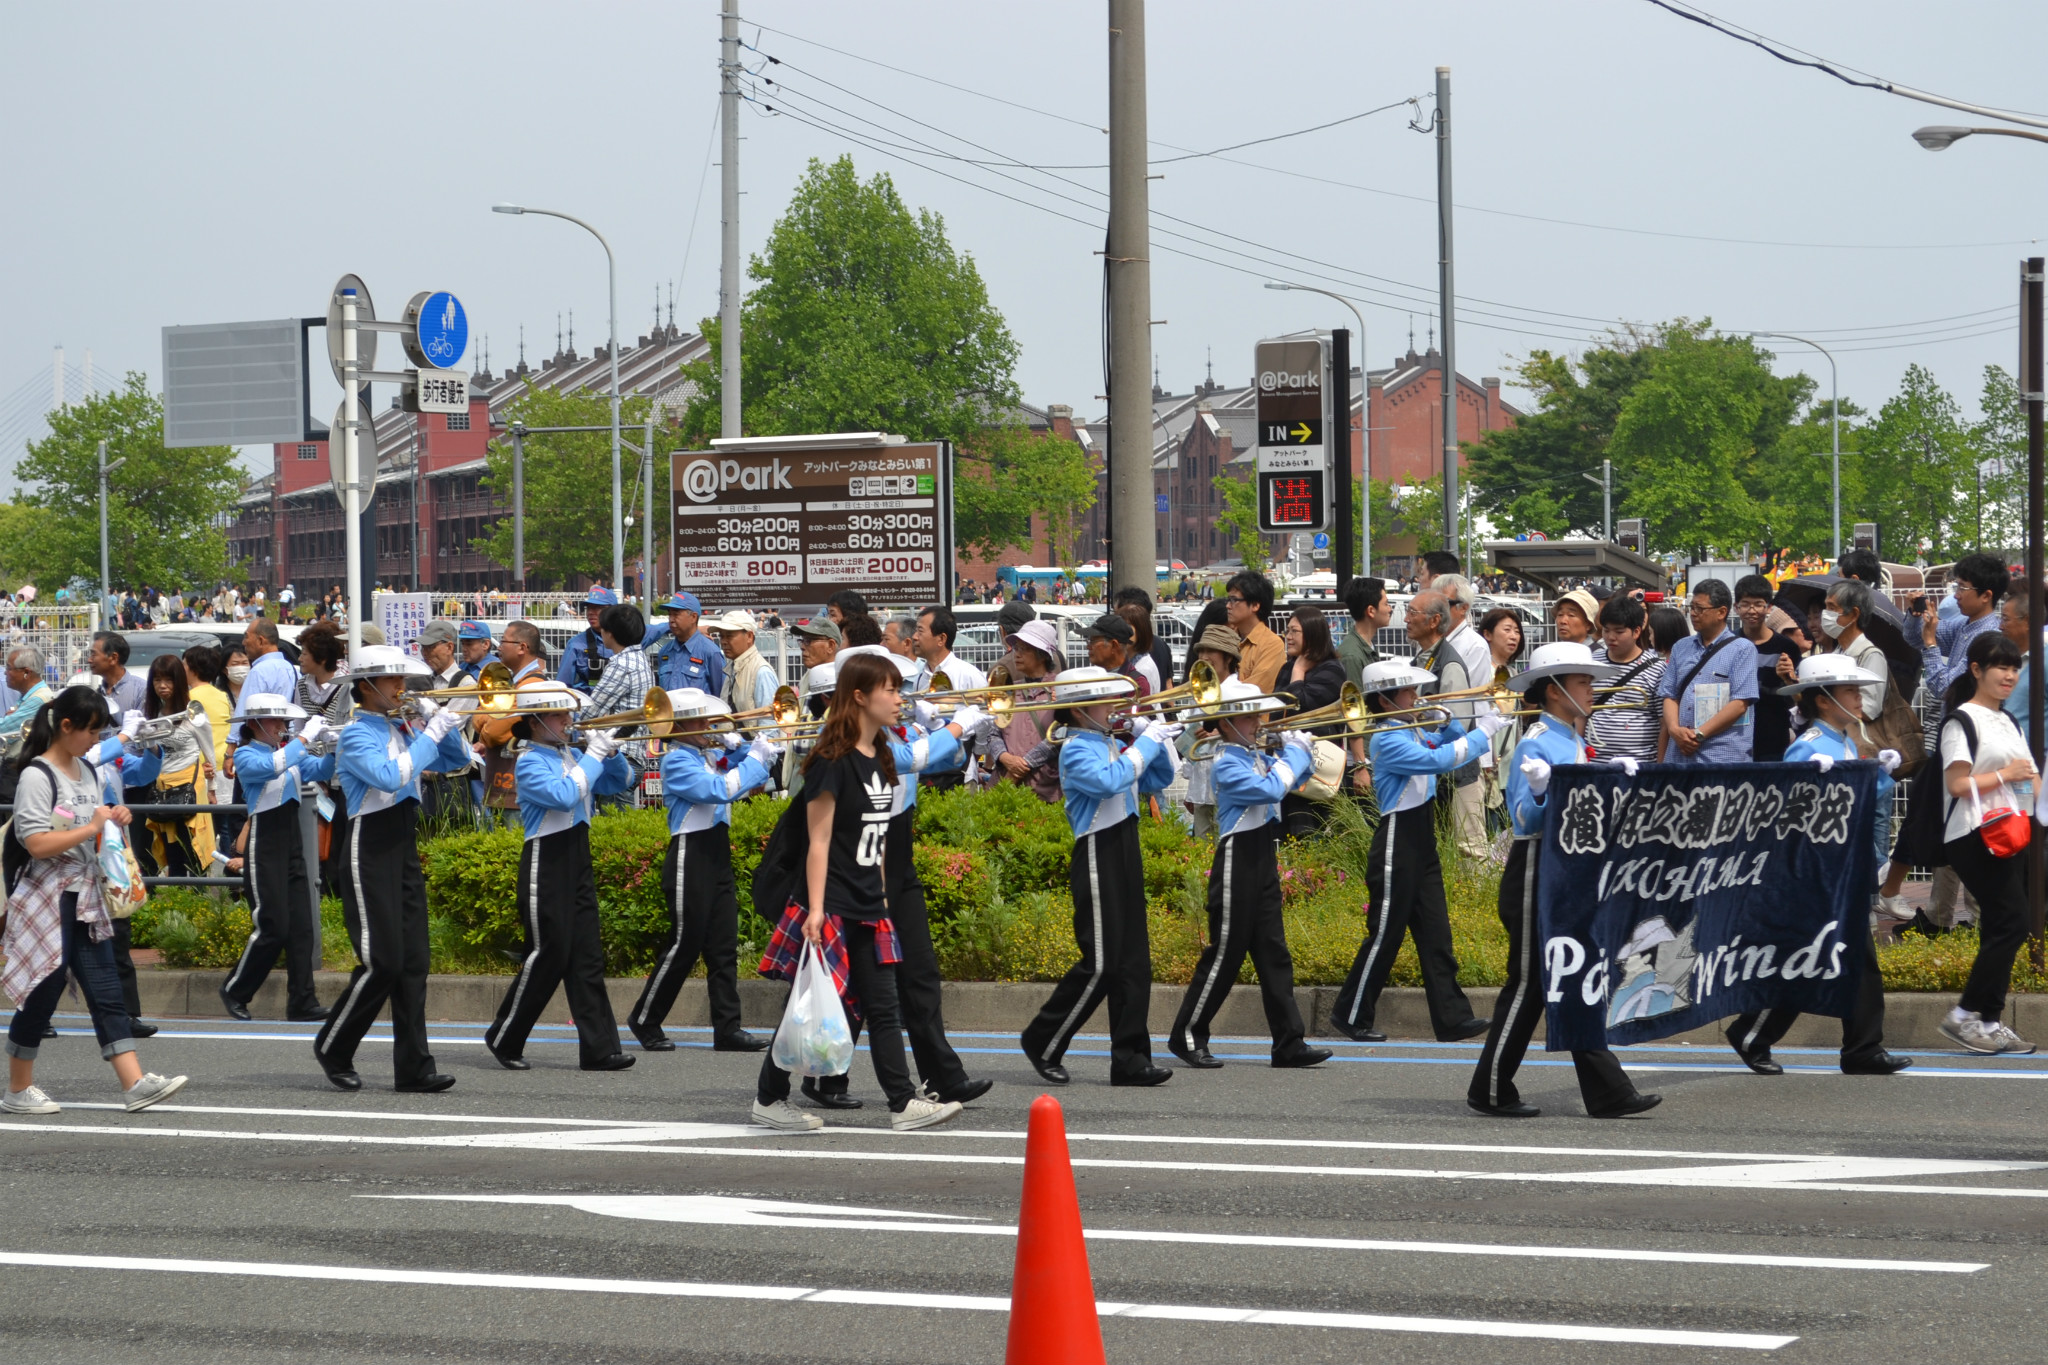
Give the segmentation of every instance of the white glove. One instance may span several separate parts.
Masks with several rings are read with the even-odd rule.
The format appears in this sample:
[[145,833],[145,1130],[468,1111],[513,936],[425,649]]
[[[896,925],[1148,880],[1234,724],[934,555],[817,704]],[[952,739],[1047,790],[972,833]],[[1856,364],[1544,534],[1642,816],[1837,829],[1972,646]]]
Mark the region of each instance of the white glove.
[[463,695],[452,697],[442,704],[446,709],[466,716],[477,708],[479,697],[474,691],[466,691]]
[[430,722],[443,710],[442,706],[431,699],[412,695],[409,700],[417,719],[423,722]]
[[437,708],[429,718],[425,727],[425,734],[437,744],[462,724],[463,718],[461,714],[450,708]]
[[783,749],[765,737],[761,737],[753,740],[748,750],[748,757],[768,768],[772,769],[782,756]]
[[748,739],[734,731],[726,731],[719,734],[718,738],[723,747],[729,751],[747,747]]
[[1184,728],[1180,723],[1154,720],[1143,733],[1144,737],[1149,738],[1157,743],[1163,751],[1170,749],[1181,734]]
[[1521,762],[1520,770],[1527,782],[1532,795],[1540,797],[1546,793],[1551,775],[1551,765],[1539,758],[1532,758]]
[[1639,761],[1630,756],[1618,756],[1607,761],[1609,765],[1620,770],[1626,777],[1633,779],[1638,775]]
[[125,713],[119,732],[123,740],[132,739],[135,735],[145,720],[142,710],[130,710]]
[[981,707],[973,705],[965,705],[956,709],[950,719],[950,723],[959,726],[962,738],[966,739],[991,723],[991,718]]
[[1297,747],[1313,752],[1316,737],[1304,731],[1295,730],[1283,732],[1281,736],[1283,743],[1288,746]]
[[309,719],[305,722],[297,737],[302,745],[310,746],[317,743],[322,736],[334,729],[324,718],[316,716]]
[[1823,774],[1831,771],[1835,761],[1833,757],[1825,753],[1817,753],[1811,758],[1813,763]]
[[588,757],[602,763],[618,750],[619,740],[615,732],[608,730],[587,731],[585,752]]
[[[913,718],[916,724],[929,732],[939,728],[941,721],[935,707],[927,700],[917,699],[913,707]],[[960,719],[957,712],[953,720]],[[963,733],[967,727],[963,724]]]
[[1493,711],[1488,711],[1475,718],[1474,727],[1489,740],[1508,725],[1508,719]]
[[1902,756],[1898,751],[1891,749],[1881,749],[1875,757],[1882,771],[1888,775],[1893,773],[1901,766]]

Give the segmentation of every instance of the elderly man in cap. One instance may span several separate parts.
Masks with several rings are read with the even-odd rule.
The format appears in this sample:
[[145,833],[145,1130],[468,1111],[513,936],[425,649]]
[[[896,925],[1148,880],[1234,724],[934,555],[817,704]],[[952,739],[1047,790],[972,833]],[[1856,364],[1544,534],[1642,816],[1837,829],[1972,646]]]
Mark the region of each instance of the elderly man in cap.
[[[806,681],[800,690],[807,698],[817,692],[809,680],[813,672],[819,668],[832,666],[843,641],[842,633],[836,624],[822,617],[798,621],[791,629],[798,639],[800,647],[800,658]],[[823,691],[830,693],[829,685]]]
[[588,691],[601,680],[605,666],[615,653],[604,642],[599,626],[605,608],[618,605],[619,599],[613,589],[597,584],[588,590],[583,605],[587,623],[586,630],[573,637],[564,650],[557,680],[569,687]]
[[749,611],[734,609],[705,623],[705,629],[717,642],[727,663],[726,677],[721,698],[733,712],[753,710],[770,705],[781,682],[774,665],[768,662],[756,646],[758,622]]
[[463,673],[474,680],[486,665],[497,661],[492,634],[487,624],[481,620],[464,619],[457,628],[457,643],[461,658],[460,667]]
[[[459,634],[455,623],[442,617],[427,622],[417,639],[421,657],[432,675],[406,679],[407,691],[423,691],[475,686],[473,679],[465,672],[457,657]],[[439,759],[421,774],[422,819],[430,820],[468,809],[472,802],[471,775],[476,766],[474,760],[458,765]]]
[[678,590],[660,605],[668,616],[669,632],[645,646],[659,686],[667,690],[693,687],[714,696],[722,693],[726,671],[724,654],[698,629],[702,608],[699,599],[690,592]]
[[1136,635],[1131,623],[1116,613],[1108,613],[1099,617],[1088,626],[1085,633],[1090,664],[1133,680],[1139,698],[1150,694],[1152,687],[1133,662]]

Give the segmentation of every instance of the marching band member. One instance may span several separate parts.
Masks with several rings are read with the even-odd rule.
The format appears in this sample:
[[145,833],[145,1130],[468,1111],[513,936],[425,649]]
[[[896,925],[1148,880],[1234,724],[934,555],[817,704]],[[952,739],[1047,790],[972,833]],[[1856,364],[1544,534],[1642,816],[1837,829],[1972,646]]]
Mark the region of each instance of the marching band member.
[[315,996],[313,977],[315,933],[310,882],[298,807],[301,783],[331,781],[336,763],[331,750],[317,757],[308,749],[335,733],[321,717],[309,718],[303,709],[282,696],[267,694],[243,698],[243,741],[234,752],[236,771],[248,796],[249,822],[243,874],[252,912],[252,932],[238,963],[218,991],[229,1017],[248,1022],[252,1017],[248,1005],[283,952],[287,969],[286,1018],[293,1021],[316,1021],[328,1017]]
[[[1826,773],[1836,762],[1864,757],[1853,736],[1861,732],[1864,685],[1884,686],[1884,675],[1864,672],[1846,653],[1812,655],[1798,663],[1795,683],[1777,690],[1817,718],[1785,751],[1783,762],[1812,762]],[[1846,1074],[1891,1075],[1911,1065],[1912,1058],[1889,1053],[1883,1046],[1884,990],[1873,939],[1868,932],[1859,935],[1860,981],[1853,1011],[1842,1020],[1841,1070]],[[1771,1047],[1784,1036],[1798,1016],[1797,1010],[1777,1008],[1738,1015],[1725,1032],[1732,1047],[1750,1070],[1766,1076],[1782,1075],[1783,1067],[1771,1057]],[[1879,769],[1874,805],[1874,839],[1878,864],[1887,861],[1894,782],[1892,775],[1902,759],[1896,750],[1884,749],[1875,754]],[[1801,694],[1812,692],[1810,703]]]
[[[1508,765],[1505,795],[1515,840],[1500,884],[1498,910],[1509,937],[1506,984],[1468,1091],[1468,1105],[1480,1114],[1508,1118],[1536,1118],[1541,1110],[1521,1100],[1513,1080],[1544,1007],[1537,914],[1538,867],[1546,795],[1554,767],[1587,762],[1583,728],[1590,715],[1595,682],[1621,670],[1594,661],[1587,645],[1560,641],[1537,648],[1528,668],[1508,681],[1509,687],[1528,696],[1543,715],[1527,728]],[[1617,1118],[1645,1112],[1661,1102],[1661,1095],[1638,1093],[1610,1049],[1572,1052],[1586,1110],[1592,1117]],[[1624,757],[1614,761],[1633,777],[1636,760]]]
[[332,1083],[345,1091],[359,1091],[363,1082],[353,1066],[355,1050],[388,999],[391,1005],[395,1088],[402,1092],[437,1093],[453,1085],[454,1077],[436,1072],[427,1044],[424,1010],[429,958],[427,903],[417,849],[418,773],[437,760],[457,762],[459,729],[475,700],[457,697],[441,708],[420,697],[408,704],[427,720],[417,736],[397,713],[406,677],[427,667],[393,646],[364,646],[352,658],[349,679],[357,708],[356,719],[342,729],[336,765],[346,816],[336,847],[345,920],[358,961],[347,988],[315,1040],[315,1057]]
[[1405,934],[1413,933],[1436,1041],[1462,1041],[1486,1032],[1488,1019],[1474,1017],[1469,1000],[1458,983],[1436,834],[1434,799],[1439,775],[1452,773],[1489,745],[1491,737],[1508,723],[1492,707],[1483,707],[1471,735],[1454,718],[1435,728],[1412,726],[1420,688],[1435,681],[1435,675],[1400,661],[1383,661],[1362,669],[1360,686],[1373,713],[1396,713],[1371,734],[1368,753],[1380,818],[1369,848],[1367,933],[1332,1010],[1331,1030],[1355,1041],[1384,1042],[1386,1035],[1374,1027],[1376,1005]]
[[621,1052],[614,1015],[606,992],[597,896],[590,855],[589,824],[595,798],[629,789],[633,777],[610,732],[592,732],[583,754],[568,746],[567,726],[588,698],[558,682],[523,689],[517,704],[536,713],[517,718],[513,734],[526,743],[515,766],[524,839],[516,887],[528,950],[484,1039],[486,1047],[506,1070],[531,1070],[522,1053],[531,1029],[558,986],[564,987],[578,1035],[580,1067],[587,1071],[619,1071],[636,1061]]
[[[958,1102],[941,1102],[920,1096],[909,1078],[899,1017],[896,965],[900,960],[886,892],[887,831],[895,777],[893,755],[880,733],[899,716],[901,698],[899,673],[888,661],[858,654],[844,662],[823,732],[809,756],[805,770],[803,814],[809,844],[804,860],[802,938],[827,950],[843,946],[847,989],[858,1002],[870,1037],[869,1056],[892,1113],[891,1127],[901,1132],[951,1121],[963,1110]],[[751,1114],[753,1122],[784,1131],[808,1131],[823,1127],[823,1119],[789,1104],[789,1073],[776,1065],[773,1049],[765,1052]]]
[[[914,813],[922,774],[957,770],[965,764],[968,744],[990,720],[978,707],[961,706],[943,726],[928,702],[915,702],[916,723],[886,727],[880,738],[889,744],[897,774],[886,846],[886,887],[891,922],[895,926],[903,958],[896,973],[903,1020],[924,1093],[944,1102],[968,1103],[986,1093],[994,1081],[970,1078],[946,1035],[942,1010],[942,980],[931,935],[924,890],[914,864]],[[860,1108],[863,1101],[849,1094],[846,1074],[804,1079],[801,1093],[823,1108]],[[883,646],[860,646],[846,653],[878,654],[894,664],[906,685],[918,676],[918,661],[891,654]]]
[[1133,737],[1128,749],[1112,734],[1112,711],[1134,698],[1135,682],[1097,666],[1063,670],[1054,680],[1055,719],[1070,728],[1058,758],[1065,809],[1076,840],[1070,870],[1076,941],[1081,953],[1022,1037],[1023,1048],[1038,1074],[1052,1084],[1066,1085],[1072,1077],[1060,1062],[1076,1031],[1107,997],[1112,1038],[1111,1085],[1150,1086],[1169,1080],[1172,1071],[1153,1065],[1147,1016],[1152,976],[1143,871],[1137,825],[1139,797],[1164,790],[1174,777],[1173,743],[1182,726],[1141,717],[1132,725]]
[[1285,938],[1277,854],[1280,802],[1312,773],[1311,736],[1301,731],[1284,732],[1282,756],[1271,760],[1254,749],[1262,715],[1284,711],[1286,702],[1234,677],[1223,680],[1218,705],[1182,712],[1182,720],[1213,719],[1222,740],[1212,767],[1218,835],[1208,890],[1208,940],[1173,1026],[1169,1047],[1186,1065],[1204,1070],[1223,1066],[1207,1049],[1211,1022],[1225,1000],[1248,952],[1254,961],[1272,1040],[1272,1065],[1280,1069],[1315,1066],[1333,1056],[1330,1049],[1309,1046],[1293,990],[1292,960]]
[[737,903],[730,848],[730,805],[769,782],[781,757],[781,749],[765,737],[757,738],[729,767],[720,765],[721,737],[708,729],[715,718],[731,714],[728,704],[694,686],[667,692],[675,720],[666,738],[661,773],[670,837],[662,871],[674,933],[628,1017],[628,1024],[644,1051],[669,1052],[676,1048],[661,1027],[700,955],[705,961],[714,1050],[746,1052],[763,1050],[768,1041],[743,1030],[737,979]]

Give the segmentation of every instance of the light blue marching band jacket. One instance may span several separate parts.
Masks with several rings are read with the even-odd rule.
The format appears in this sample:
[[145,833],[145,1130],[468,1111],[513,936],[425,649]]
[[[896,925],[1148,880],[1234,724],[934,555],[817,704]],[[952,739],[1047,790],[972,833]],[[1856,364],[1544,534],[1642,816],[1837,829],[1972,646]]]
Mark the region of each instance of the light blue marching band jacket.
[[1437,774],[1450,773],[1474,758],[1487,743],[1482,735],[1469,735],[1455,719],[1434,731],[1415,729],[1381,729],[1371,735],[1369,750],[1376,798],[1382,814],[1391,814],[1419,807],[1434,798]]
[[773,771],[749,755],[730,770],[723,768],[711,752],[679,742],[669,743],[662,758],[661,775],[670,835],[691,833],[729,822],[729,804],[767,783]]
[[917,802],[919,773],[943,772],[964,766],[968,754],[950,730],[943,726],[928,734],[915,725],[897,727],[886,731],[898,777],[891,813],[892,818],[914,808]]
[[529,840],[559,833],[590,820],[594,797],[624,792],[632,785],[632,772],[623,755],[615,752],[601,762],[575,749],[528,742],[515,763],[519,805],[525,837]]
[[[1786,751],[1783,762],[1811,761],[1816,755],[1824,754],[1838,761],[1854,761],[1862,758],[1852,738],[1818,720],[1798,736]],[[1875,842],[1879,865],[1884,864],[1890,857],[1889,837],[1892,793],[1897,780],[1879,766],[1874,806]]]
[[155,781],[161,771],[161,750],[146,750],[139,754],[126,753],[118,734],[100,743],[93,753],[94,763],[100,773],[106,804],[122,805],[124,788],[147,786]]
[[1532,793],[1520,766],[1526,759],[1537,758],[1554,767],[1588,762],[1583,740],[1569,728],[1552,719],[1539,719],[1528,727],[1507,765],[1504,798],[1516,838],[1532,838],[1541,834],[1546,801]]
[[343,790],[347,817],[352,818],[389,809],[407,799],[419,800],[418,774],[439,762],[458,767],[470,762],[468,746],[458,726],[437,744],[423,732],[413,737],[406,728],[377,713],[359,712],[357,718],[341,729],[335,770]]
[[333,753],[318,758],[307,755],[301,742],[293,737],[279,750],[254,739],[241,745],[234,752],[236,769],[248,801],[248,812],[251,817],[298,800],[300,782],[324,782],[332,779],[337,763]]
[[1269,759],[1266,755],[1236,744],[1226,744],[1219,749],[1212,768],[1219,839],[1254,830],[1278,817],[1283,796],[1305,783],[1312,771],[1312,756],[1304,746],[1288,744],[1280,757]]
[[1138,812],[1138,796],[1162,791],[1173,781],[1175,760],[1171,748],[1149,734],[1140,737],[1127,749],[1107,734],[1076,728],[1060,749],[1059,767],[1067,816],[1076,839],[1103,831]]

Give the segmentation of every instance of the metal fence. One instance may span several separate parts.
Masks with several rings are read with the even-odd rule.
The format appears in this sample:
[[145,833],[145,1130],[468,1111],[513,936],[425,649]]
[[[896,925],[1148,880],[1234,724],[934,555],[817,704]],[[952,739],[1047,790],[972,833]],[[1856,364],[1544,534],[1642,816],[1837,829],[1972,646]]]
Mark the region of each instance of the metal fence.
[[22,645],[33,646],[45,657],[44,679],[58,686],[85,669],[85,658],[93,636],[100,628],[100,611],[97,604],[37,604],[7,606],[4,618],[4,647],[9,650]]

